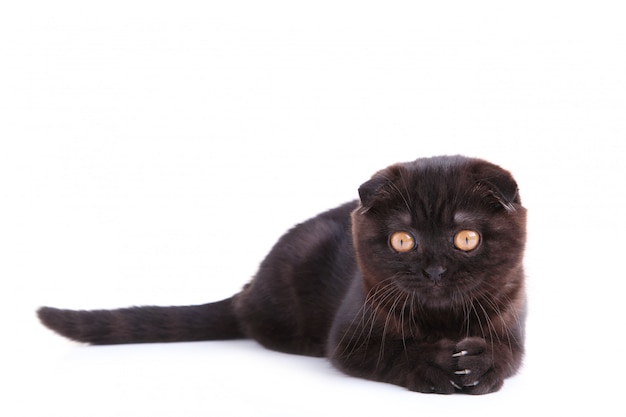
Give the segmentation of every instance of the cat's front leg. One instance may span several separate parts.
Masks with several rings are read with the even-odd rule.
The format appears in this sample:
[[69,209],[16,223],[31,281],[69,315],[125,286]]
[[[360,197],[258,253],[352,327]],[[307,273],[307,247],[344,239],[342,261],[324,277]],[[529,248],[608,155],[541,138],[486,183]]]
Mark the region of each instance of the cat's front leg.
[[433,345],[417,343],[413,350],[407,368],[411,370],[406,379],[405,384],[408,389],[419,392],[446,393],[460,392],[470,394],[484,394],[497,391],[502,387],[504,378],[513,373],[516,366],[515,354],[511,346],[497,343],[478,337],[469,337],[458,342],[454,342],[448,339],[441,340]]
[[409,358],[406,368],[409,371],[404,384],[410,390],[419,392],[448,394],[456,392],[471,394],[483,394],[496,391],[502,386],[503,378],[499,373],[494,363],[493,351],[483,338],[472,337],[456,342],[449,339],[443,339],[433,344],[425,343],[416,343]]
[[344,346],[336,350],[332,358],[334,364],[348,374],[374,380],[396,384],[418,392],[448,394],[459,392],[470,394],[485,394],[499,390],[503,383],[504,378],[510,375],[515,367],[515,356],[510,347],[490,342],[478,337],[469,337],[458,342],[448,339],[443,339],[433,343],[417,342],[413,340],[371,340],[359,342],[358,346]]
[[452,359],[454,375],[450,383],[459,391],[471,394],[483,394],[498,391],[501,387],[505,378],[515,373],[521,361],[522,352],[521,347],[510,343],[504,344],[477,337],[468,337],[456,344]]
[[457,392],[462,383],[461,376],[455,373],[458,369],[458,359],[454,355],[457,351],[457,344],[454,340],[443,339],[433,343],[423,342],[417,342],[411,339],[377,339],[371,336],[366,339],[360,340],[351,340],[347,343],[339,343],[332,352],[331,358],[335,366],[350,375],[377,381],[390,383],[405,387],[412,391],[427,393],[452,394]]
[[407,361],[404,366],[406,377],[397,379],[405,381],[399,384],[404,386],[412,391],[427,393],[452,394],[456,392],[458,384],[454,381],[459,379],[455,374],[455,370],[457,366],[454,356],[456,349],[456,343],[448,339],[443,339],[434,344],[426,343],[417,343],[408,350],[411,354],[406,357]]

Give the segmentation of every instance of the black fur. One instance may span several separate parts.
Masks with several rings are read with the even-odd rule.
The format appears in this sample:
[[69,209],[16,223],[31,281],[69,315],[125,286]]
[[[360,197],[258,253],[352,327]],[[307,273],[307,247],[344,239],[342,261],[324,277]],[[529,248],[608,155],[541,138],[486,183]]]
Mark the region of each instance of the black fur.
[[[74,341],[100,344],[253,338],[270,349],[299,354],[329,357],[336,367],[354,376],[396,384],[421,392],[482,394],[499,390],[505,378],[517,372],[523,355],[525,304],[523,261],[526,216],[514,178],[506,171],[486,161],[458,156],[420,159],[381,170],[359,188],[360,200],[339,206],[293,228],[280,239],[262,263],[254,279],[233,297],[216,303],[182,307],[139,307],[115,310],[73,311],[44,307],[37,311],[43,324]],[[400,230],[414,235],[417,246],[404,254],[396,251],[390,246],[390,234]],[[477,248],[462,252],[454,246],[454,235],[461,230],[474,230],[481,236]]]

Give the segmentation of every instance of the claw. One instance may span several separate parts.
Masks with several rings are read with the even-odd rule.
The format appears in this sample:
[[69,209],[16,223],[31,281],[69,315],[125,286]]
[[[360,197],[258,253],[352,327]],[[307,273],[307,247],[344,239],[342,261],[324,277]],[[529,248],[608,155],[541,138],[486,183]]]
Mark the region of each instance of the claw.
[[467,375],[471,373],[472,371],[469,369],[462,369],[464,370],[460,370],[453,372],[457,375]]
[[451,385],[456,389],[458,390],[462,390],[462,389],[459,385],[454,382],[455,381],[450,380]]
[[468,354],[468,351],[464,350],[461,351],[456,353],[455,352],[452,356],[453,358],[460,357],[464,356]]
[[480,382],[478,381],[474,381],[473,383],[465,385],[465,387],[474,387],[478,385],[479,385]]

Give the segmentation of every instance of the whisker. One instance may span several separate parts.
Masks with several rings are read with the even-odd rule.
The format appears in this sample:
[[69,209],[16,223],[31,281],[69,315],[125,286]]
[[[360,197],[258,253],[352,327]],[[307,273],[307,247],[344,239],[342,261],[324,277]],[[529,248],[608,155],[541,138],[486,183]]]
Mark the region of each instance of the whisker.
[[356,313],[338,343],[336,349],[343,345],[340,355],[348,358],[358,349],[364,346],[366,350],[373,333],[377,315],[381,307],[385,305],[391,296],[388,289],[396,287],[392,280],[396,277],[390,277],[371,289],[366,296],[363,304]]
[[409,359],[406,341],[405,330],[405,314],[409,297],[405,297],[405,298],[400,317],[400,323],[402,340],[405,356],[407,360]]
[[494,341],[494,332],[495,334],[495,339],[497,339],[499,344],[500,342],[499,337],[496,331],[495,330],[493,323],[488,313],[481,302],[479,300],[475,300],[476,304],[479,306],[483,313],[489,334],[489,339],[491,343],[492,349],[493,351]]
[[[484,287],[491,291],[491,293],[480,298],[485,302],[485,303],[494,313],[500,325],[498,333],[503,334],[503,337],[506,337],[509,348],[513,350],[513,344],[520,346],[522,345],[523,341],[518,339],[515,329],[522,329],[523,325],[522,320],[518,311],[512,308],[502,311],[502,307],[514,305],[514,301],[506,294],[502,293],[501,288],[489,283],[485,283]],[[512,321],[517,326],[507,326],[506,323],[510,323]],[[508,319],[505,315],[509,315]],[[491,295],[495,293],[496,295]]]

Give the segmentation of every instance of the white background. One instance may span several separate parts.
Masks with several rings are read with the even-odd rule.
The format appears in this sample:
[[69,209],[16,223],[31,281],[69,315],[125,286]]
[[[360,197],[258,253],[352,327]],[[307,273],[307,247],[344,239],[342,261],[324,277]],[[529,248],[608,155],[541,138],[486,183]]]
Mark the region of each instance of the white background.
[[[532,415],[588,414],[601,408],[603,415],[624,415],[624,405],[608,405],[619,397],[624,379],[623,269],[625,222],[623,142],[626,136],[626,14],[617,1],[432,2],[258,1],[24,1],[0,5],[0,296],[2,415],[90,416],[305,415]],[[338,373],[324,360],[267,352],[251,341],[88,347],[66,341],[38,325],[33,311],[41,304],[73,308],[109,308],[140,304],[196,304],[224,298],[240,289],[278,237],[293,224],[356,197],[356,188],[377,170],[395,162],[441,154],[463,154],[489,159],[514,172],[529,212],[527,265],[530,306],[526,362],[521,374],[507,381],[501,393],[481,397],[421,395],[394,386],[358,380]]]

